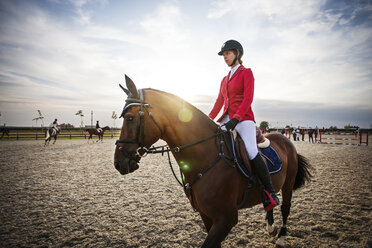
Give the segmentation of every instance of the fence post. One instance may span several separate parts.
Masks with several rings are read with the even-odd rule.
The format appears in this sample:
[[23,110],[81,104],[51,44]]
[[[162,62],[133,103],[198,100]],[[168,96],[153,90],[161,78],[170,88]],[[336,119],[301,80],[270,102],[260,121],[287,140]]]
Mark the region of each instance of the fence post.
[[[368,141],[369,131],[367,130],[361,130],[360,133],[360,144],[361,146],[364,142],[365,143],[367,147],[368,145]],[[366,133],[366,141],[363,141],[362,137],[364,132]]]
[[367,147],[368,145],[368,139],[369,131],[367,129],[366,133],[366,137],[367,139],[366,142]]
[[358,129],[359,141],[359,145],[362,145],[362,140],[363,132],[359,132],[359,131]]

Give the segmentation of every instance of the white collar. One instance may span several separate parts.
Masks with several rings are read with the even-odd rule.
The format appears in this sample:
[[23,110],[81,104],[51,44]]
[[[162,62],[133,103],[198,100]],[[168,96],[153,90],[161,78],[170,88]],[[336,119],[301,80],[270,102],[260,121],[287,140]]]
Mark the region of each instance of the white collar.
[[229,80],[232,76],[240,66],[242,64],[238,64],[232,68],[230,72],[229,78]]

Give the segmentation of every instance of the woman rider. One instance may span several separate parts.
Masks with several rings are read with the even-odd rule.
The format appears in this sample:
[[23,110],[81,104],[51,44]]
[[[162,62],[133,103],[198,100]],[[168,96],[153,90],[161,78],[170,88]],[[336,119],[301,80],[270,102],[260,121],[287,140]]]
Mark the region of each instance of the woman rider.
[[231,69],[227,76],[223,78],[221,83],[218,97],[209,115],[212,120],[217,116],[223,105],[224,106],[223,115],[218,120],[223,129],[232,130],[236,130],[240,135],[244,142],[249,159],[253,170],[257,175],[264,186],[265,190],[268,192],[269,202],[264,202],[264,207],[267,212],[279,204],[279,200],[274,190],[267,166],[258,151],[256,140],[256,129],[254,115],[251,106],[253,100],[254,90],[254,78],[251,69],[246,68],[242,65],[243,47],[238,41],[232,40],[227,40],[222,46],[221,50],[218,55],[223,56],[226,63]]
[[57,134],[58,134],[60,130],[58,126],[58,122],[57,121],[59,120],[55,119],[53,122],[52,127],[53,128],[55,129]]
[[97,119],[96,126],[97,132],[100,133],[102,132],[102,128],[100,128],[99,122]]

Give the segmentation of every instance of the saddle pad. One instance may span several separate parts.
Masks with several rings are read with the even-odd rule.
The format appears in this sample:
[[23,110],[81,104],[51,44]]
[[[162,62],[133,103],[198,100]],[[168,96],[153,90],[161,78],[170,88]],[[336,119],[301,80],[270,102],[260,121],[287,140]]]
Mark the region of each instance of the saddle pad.
[[282,162],[279,156],[276,151],[271,147],[273,146],[269,146],[266,148],[259,148],[259,150],[267,162],[267,164],[270,174],[274,174],[279,172],[282,168]]

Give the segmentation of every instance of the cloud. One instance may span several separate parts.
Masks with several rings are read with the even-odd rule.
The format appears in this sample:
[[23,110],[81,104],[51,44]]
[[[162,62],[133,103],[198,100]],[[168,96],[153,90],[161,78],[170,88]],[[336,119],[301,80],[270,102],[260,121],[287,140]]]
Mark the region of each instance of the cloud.
[[[372,108],[367,108],[363,105],[353,104],[355,105],[332,105],[316,103],[300,102],[285,101],[261,99],[256,99],[252,105],[255,116],[256,122],[258,124],[262,121],[268,121],[271,127],[285,127],[286,125],[308,127],[323,126],[327,127],[332,126],[343,127],[349,124],[359,126],[365,128],[370,128],[372,124]],[[193,104],[206,114],[208,114],[212,108],[216,97],[202,95],[198,95],[191,103]]]
[[211,3],[213,7],[208,11],[208,13],[207,17],[211,19],[217,19],[222,17],[229,13],[232,9],[232,2],[227,0],[222,0],[224,1],[214,1]]
[[[9,21],[3,25],[1,43],[12,44],[11,47],[2,48],[2,68],[4,72],[12,72],[22,74],[28,74],[29,77],[42,78],[46,81],[54,82],[65,87],[76,86],[83,88],[88,92],[100,89],[106,79],[102,74],[96,74],[98,68],[112,65],[110,62],[106,64],[101,61],[109,61],[105,52],[108,49],[103,45],[92,44],[86,41],[83,33],[78,29],[76,30],[68,28],[69,23],[63,24],[39,9],[35,7],[26,9],[21,8],[11,14],[14,16],[23,16],[23,18],[9,18]],[[91,88],[92,83],[98,84]],[[92,78],[97,81],[91,82]]]
[[96,4],[103,5],[107,4],[107,0],[69,0],[68,2],[73,6],[76,14],[75,19],[76,21],[82,25],[86,25],[91,24],[91,19],[93,14],[91,10],[85,6],[89,6],[91,4]]
[[[248,1],[232,0],[230,1],[220,1],[211,8],[216,12],[223,11],[224,6],[228,6],[229,13],[219,17],[226,26],[234,31],[235,37],[243,44],[245,51],[243,61],[252,67],[256,80],[256,96],[267,99],[285,100],[285,97],[294,101],[302,101],[328,103],[347,103],[351,104],[361,100],[372,108],[371,101],[367,101],[371,95],[370,72],[372,48],[370,44],[372,36],[366,21],[357,25],[351,25],[361,12],[361,8],[351,4],[347,4],[347,11],[354,13],[348,16],[342,14],[343,9],[334,10],[332,5],[325,9],[322,1],[287,1],[283,2],[271,1]],[[368,4],[368,9],[372,5]]]
[[[216,97],[221,79],[229,71],[222,59],[215,54],[225,40],[233,38],[241,42],[245,48],[244,65],[252,68],[255,78],[255,98],[265,101],[283,101],[289,104],[306,103],[304,109],[318,104],[322,106],[342,106],[346,109],[354,108],[369,111],[372,107],[371,63],[372,59],[371,8],[371,4],[364,2],[353,3],[333,1],[259,1],[223,0],[200,4],[196,6],[180,1],[165,1],[148,4],[138,3],[99,1],[52,1],[40,2],[18,1],[0,1],[0,109],[13,109],[15,113],[20,114],[19,106],[12,99],[22,102],[28,102],[27,111],[45,108],[45,113],[55,114],[57,110],[68,118],[69,113],[81,108],[88,112],[92,109],[105,112],[110,116],[113,110],[120,112],[123,102],[123,95],[117,84],[123,82],[124,72],[132,78],[139,88],[150,87],[170,92],[192,101],[208,112]],[[134,15],[124,15],[118,10],[133,11]],[[204,102],[198,95],[210,95]],[[345,111],[345,119],[349,116]]]

